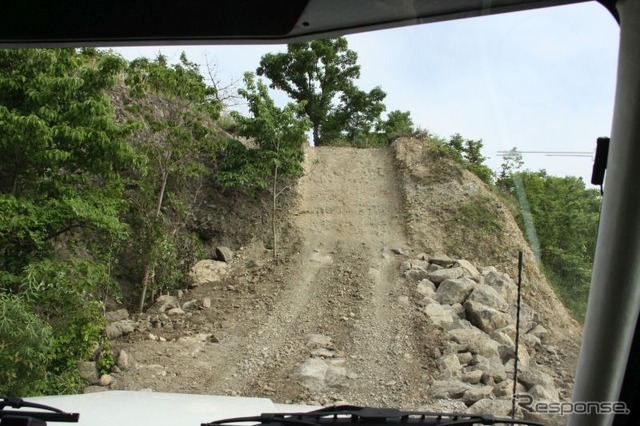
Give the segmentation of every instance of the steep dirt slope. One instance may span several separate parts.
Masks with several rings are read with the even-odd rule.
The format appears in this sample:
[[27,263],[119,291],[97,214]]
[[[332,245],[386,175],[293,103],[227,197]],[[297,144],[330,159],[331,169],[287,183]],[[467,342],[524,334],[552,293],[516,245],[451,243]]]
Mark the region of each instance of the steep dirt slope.
[[[299,186],[299,204],[290,212],[301,237],[298,252],[274,266],[265,261],[263,268],[246,269],[249,249],[234,261],[230,277],[218,286],[195,289],[188,298],[211,297],[214,305],[210,312],[194,313],[183,328],[171,331],[162,329],[155,331],[165,342],[149,339],[142,332],[120,344],[137,362],[139,367],[120,374],[118,386],[131,389],[219,394],[267,395],[278,401],[298,401],[328,403],[345,400],[352,403],[417,408],[422,401],[436,357],[438,331],[428,331],[409,298],[411,292],[399,279],[399,264],[404,259],[393,251],[405,249],[404,215],[393,164],[388,150],[362,150],[342,148],[315,148],[307,151],[304,177]],[[328,356],[338,372],[331,386],[307,389],[292,379],[313,350],[308,343],[311,334],[319,334],[332,340],[321,348],[333,352]]]
[[407,238],[410,246],[419,248],[430,254],[443,253],[455,257],[467,259],[479,265],[492,265],[513,277],[517,277],[517,253],[521,250],[524,255],[523,282],[523,299],[541,319],[550,332],[550,340],[559,347],[564,364],[562,368],[571,373],[575,371],[581,338],[582,328],[571,316],[537,266],[533,253],[508,208],[480,179],[449,158],[443,155],[436,144],[421,138],[400,138],[392,144],[391,149],[400,183],[403,204],[406,216]]
[[[245,247],[231,247],[237,252],[224,279],[189,290],[179,301],[186,311],[171,317],[159,312],[157,305],[138,319],[136,331],[114,342],[115,349],[122,349],[132,358],[124,371],[116,373],[112,388],[229,395],[266,396],[277,402],[332,404],[337,402],[414,409],[461,410],[459,397],[440,399],[434,407],[432,379],[443,378],[443,361],[456,347],[427,312],[428,298],[415,280],[402,276],[408,264],[429,264],[418,259],[440,254],[469,259],[479,266],[494,266],[515,278],[515,256],[518,249],[525,250],[525,315],[548,328],[551,347],[536,352],[535,360],[551,372],[563,398],[570,396],[580,331],[536,268],[531,252],[508,210],[478,179],[454,163],[437,155],[429,141],[408,139],[397,141],[389,149],[309,148],[305,156],[305,175],[297,185],[297,201],[281,213],[287,234],[297,238],[282,238],[282,257],[275,262],[259,240]],[[207,299],[212,303],[205,309],[193,308]],[[473,368],[455,363],[460,370],[454,376]]]

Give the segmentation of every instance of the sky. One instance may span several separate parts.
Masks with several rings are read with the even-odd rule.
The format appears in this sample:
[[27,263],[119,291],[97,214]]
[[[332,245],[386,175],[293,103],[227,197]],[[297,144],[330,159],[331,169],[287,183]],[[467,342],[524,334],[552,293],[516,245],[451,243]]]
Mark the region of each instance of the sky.
[[[379,85],[387,94],[385,101],[388,110],[410,111],[415,125],[445,138],[457,133],[468,139],[482,139],[488,165],[497,171],[503,160],[496,152],[516,147],[520,151],[570,151],[593,152],[597,137],[610,135],[614,99],[619,27],[608,12],[597,2],[572,5],[371,32],[347,36],[349,48],[357,52],[362,74],[357,84],[365,91]],[[263,54],[286,51],[286,45],[200,46],[136,47],[114,49],[128,59],[142,56],[153,57],[160,51],[176,62],[183,50],[192,61],[205,66],[207,59],[218,66],[218,76],[222,83],[240,80],[245,71],[255,71]],[[558,157],[524,153],[525,168],[531,170],[546,169],[549,174],[581,176],[587,184],[591,177],[592,157]],[[282,105],[288,101],[284,93],[272,93],[276,102]]]

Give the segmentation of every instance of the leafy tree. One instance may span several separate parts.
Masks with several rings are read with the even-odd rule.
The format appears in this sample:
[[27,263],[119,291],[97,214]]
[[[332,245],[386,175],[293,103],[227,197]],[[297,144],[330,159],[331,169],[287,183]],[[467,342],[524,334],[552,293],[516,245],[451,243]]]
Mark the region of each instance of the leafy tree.
[[481,150],[483,146],[482,140],[477,140],[465,139],[459,134],[454,134],[449,140],[444,142],[444,145],[448,150],[449,155],[462,164],[469,170],[478,176],[481,180],[490,185],[493,183],[493,172],[489,167],[484,164],[486,158],[482,155]]
[[136,149],[144,160],[144,164],[138,177],[135,196],[130,201],[136,229],[145,237],[137,241],[139,253],[145,260],[142,275],[142,286],[139,304],[140,312],[144,309],[148,291],[151,286],[151,301],[155,299],[156,283],[160,289],[174,287],[179,278],[175,268],[161,267],[177,263],[178,240],[189,241],[189,236],[178,233],[178,229],[168,230],[162,213],[167,199],[172,198],[174,208],[181,209],[179,198],[175,196],[188,180],[199,178],[208,172],[203,161],[216,151],[215,137],[209,129],[219,116],[222,105],[215,88],[208,86],[199,71],[197,64],[190,62],[183,52],[179,63],[170,65],[164,56],[160,55],[154,60],[143,58],[132,61],[127,71],[127,80],[132,94],[141,100],[133,110],[139,112],[141,127],[136,134]]
[[350,84],[340,97],[341,103],[327,116],[322,133],[323,140],[328,144],[337,139],[350,141],[355,146],[379,145],[379,139],[373,131],[380,125],[380,115],[386,108],[382,101],[387,96],[378,86],[367,93],[354,86]]
[[410,116],[410,112],[408,111],[403,112],[398,110],[395,110],[388,113],[387,119],[378,125],[378,131],[382,133],[388,140],[398,136],[407,135],[415,133],[414,124]]
[[0,213],[8,219],[0,224],[0,252],[3,271],[17,275],[30,259],[44,255],[55,238],[77,229],[86,229],[113,232],[122,231],[118,218],[121,189],[118,171],[131,162],[134,154],[124,140],[131,129],[116,122],[115,113],[104,90],[114,84],[117,74],[124,65],[121,58],[108,54],[98,57],[89,57],[73,50],[0,50]]
[[37,394],[46,388],[46,367],[50,351],[51,339],[51,328],[33,313],[32,307],[21,297],[0,292],[0,345],[0,395],[18,395]]
[[[2,345],[20,348],[39,338],[43,339],[43,345],[35,345],[21,356],[33,366],[34,374],[44,368],[48,380],[31,388],[29,392],[77,391],[80,383],[74,370],[77,355],[93,348],[99,339],[103,328],[96,310],[86,309],[111,282],[104,266],[110,262],[109,253],[127,230],[119,218],[122,207],[123,183],[119,173],[135,163],[135,154],[126,141],[131,129],[130,125],[119,123],[106,91],[115,84],[125,64],[121,58],[110,53],[99,53],[94,50],[0,49],[0,271],[0,293],[4,307],[10,315],[4,318],[5,325],[11,321],[24,321],[29,330],[22,335],[4,333]],[[49,301],[47,288],[59,293],[56,310],[45,310],[43,301]],[[88,250],[86,261],[76,262],[74,252]],[[92,241],[105,243],[92,245],[73,241]],[[18,316],[16,305],[25,311]]]
[[522,154],[518,152],[515,147],[510,150],[508,154],[503,157],[505,159],[501,165],[501,168],[496,180],[496,185],[501,191],[508,192],[514,188],[513,175],[519,171],[524,164]]
[[240,95],[247,100],[252,117],[245,117],[237,113],[232,115],[238,124],[239,135],[254,139],[259,149],[247,149],[239,141],[230,141],[228,149],[216,176],[217,181],[225,187],[244,186],[255,186],[259,188],[268,188],[272,197],[272,225],[274,256],[277,256],[277,198],[288,188],[280,188],[280,179],[285,176],[300,176],[303,171],[302,166],[303,154],[302,147],[306,140],[306,133],[310,127],[309,120],[297,118],[304,106],[289,104],[284,108],[278,108],[268,94],[268,89],[260,80],[256,81],[252,73],[246,73],[244,78],[245,88],[239,90]]
[[550,176],[542,170],[537,172],[528,171],[513,173],[510,179],[501,181],[505,191],[511,193],[519,191],[526,196],[529,211],[523,211],[517,219],[522,228],[528,226],[527,221],[531,219],[539,244],[539,255],[544,269],[565,303],[579,319],[583,319],[588,295],[598,227],[601,198],[599,192],[594,189],[587,189],[581,178],[568,176],[564,177]]
[[341,38],[317,40],[311,42],[290,44],[286,53],[268,54],[263,56],[256,74],[265,76],[271,80],[270,87],[282,90],[301,105],[304,113],[312,123],[314,144],[318,146],[327,144],[331,138],[341,134],[350,137],[361,131],[368,131],[384,109],[382,102],[386,94],[378,87],[367,93],[355,88],[354,81],[360,77],[360,68],[357,64],[357,53],[348,49],[347,39]]

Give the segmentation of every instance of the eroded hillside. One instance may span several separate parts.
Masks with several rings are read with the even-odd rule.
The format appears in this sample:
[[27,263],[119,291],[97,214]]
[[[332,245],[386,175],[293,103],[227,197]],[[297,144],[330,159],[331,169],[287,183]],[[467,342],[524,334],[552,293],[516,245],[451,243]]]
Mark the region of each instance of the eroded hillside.
[[[160,299],[148,312],[128,320],[125,312],[112,318],[111,329],[126,325],[113,334],[120,365],[112,375],[110,388],[172,392],[266,396],[276,401],[328,404],[347,402],[356,404],[460,411],[493,400],[508,401],[509,367],[513,372],[514,294],[514,275],[518,249],[525,251],[524,310],[529,338],[521,364],[531,372],[522,387],[527,391],[536,386],[544,398],[564,399],[570,396],[580,331],[538,271],[520,231],[506,209],[479,180],[454,163],[439,157],[426,140],[400,139],[387,149],[311,148],[306,150],[305,173],[297,188],[298,199],[283,220],[294,229],[284,242],[285,253],[275,262],[259,240],[231,250],[236,254],[226,262],[209,261],[199,265],[212,272],[189,289]],[[486,221],[469,223],[475,217]]]

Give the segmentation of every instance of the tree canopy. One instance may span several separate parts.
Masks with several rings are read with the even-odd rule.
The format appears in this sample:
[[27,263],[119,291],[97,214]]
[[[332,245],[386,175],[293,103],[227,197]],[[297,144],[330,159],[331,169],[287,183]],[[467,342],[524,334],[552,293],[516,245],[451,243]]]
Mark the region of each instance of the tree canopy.
[[271,80],[270,87],[284,91],[302,106],[304,113],[312,123],[314,145],[319,146],[328,144],[331,138],[342,136],[350,138],[361,132],[366,133],[373,129],[380,115],[385,109],[383,102],[386,95],[379,86],[367,93],[357,88],[354,82],[360,77],[360,68],[357,64],[357,54],[348,48],[347,39],[341,38],[317,40],[309,42],[289,44],[286,53],[267,54],[263,56],[256,74],[265,76]]

